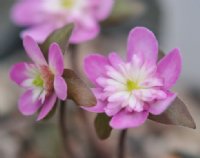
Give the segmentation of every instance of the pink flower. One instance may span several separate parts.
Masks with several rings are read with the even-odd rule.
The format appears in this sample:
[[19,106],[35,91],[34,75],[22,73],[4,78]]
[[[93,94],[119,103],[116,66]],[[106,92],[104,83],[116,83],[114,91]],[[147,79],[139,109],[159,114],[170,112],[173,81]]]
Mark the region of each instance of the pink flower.
[[71,23],[75,23],[75,28],[71,37],[70,42],[73,43],[78,43],[89,40],[95,38],[98,34],[100,29],[98,23],[106,18],[109,14],[112,8],[114,0],[18,0],[19,2],[13,7],[11,15],[14,22],[20,26],[26,26],[30,28],[22,32],[21,36],[29,35],[33,37],[37,42],[43,42],[48,36],[52,31],[65,25]]
[[121,129],[133,127],[136,127],[144,123],[150,113],[154,115],[159,115],[168,108],[177,95],[169,90],[176,82],[179,77],[181,70],[181,58],[179,49],[174,49],[157,63],[158,49],[158,43],[153,33],[145,27],[135,27],[130,33],[128,39],[127,58],[125,62],[115,53],[111,53],[106,57],[97,54],[89,55],[84,62],[84,67],[86,74],[95,86],[93,91],[98,101],[96,107],[84,108],[90,112],[105,113],[111,117],[110,125],[112,128]]
[[29,63],[23,62],[16,64],[11,68],[10,74],[10,78],[17,84],[22,87],[26,89],[25,93],[20,97],[18,104],[19,109],[22,114],[27,115],[31,115],[38,111],[39,111],[39,115],[37,121],[43,119],[52,109],[56,102],[57,97],[62,100],[65,100],[67,96],[67,86],[65,81],[62,76],[64,70],[64,66],[63,57],[60,47],[55,43],[51,44],[49,51],[48,64],[46,61],[39,47],[35,41],[31,37],[27,36],[23,40],[23,44],[28,56],[30,57],[33,63]]

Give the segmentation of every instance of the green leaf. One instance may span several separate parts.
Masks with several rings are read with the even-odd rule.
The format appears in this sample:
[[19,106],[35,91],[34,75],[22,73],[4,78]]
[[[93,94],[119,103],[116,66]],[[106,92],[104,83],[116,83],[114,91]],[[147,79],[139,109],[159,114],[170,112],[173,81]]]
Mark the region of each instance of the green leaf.
[[65,69],[64,72],[63,76],[67,84],[68,88],[67,92],[68,96],[68,98],[73,100],[77,105],[82,106],[95,106],[96,104],[96,99],[92,92],[82,80],[76,75],[74,71],[69,69]]
[[40,47],[46,59],[47,59],[48,55],[48,51],[50,44],[52,44],[54,42],[58,43],[63,53],[65,53],[67,49],[68,45],[68,42],[71,35],[72,31],[74,27],[74,25],[72,24],[68,24],[61,28],[56,30],[50,34],[48,38],[40,45]]
[[172,104],[165,112],[158,116],[152,115],[149,116],[149,119],[160,123],[174,125],[178,125],[187,127],[195,129],[196,127],[196,125],[194,121],[185,104],[178,98],[176,98],[174,102]]
[[102,139],[106,139],[110,136],[112,129],[109,124],[109,122],[111,118],[106,115],[107,114],[101,113],[99,114],[98,114],[95,120],[95,126],[96,132],[99,138]]

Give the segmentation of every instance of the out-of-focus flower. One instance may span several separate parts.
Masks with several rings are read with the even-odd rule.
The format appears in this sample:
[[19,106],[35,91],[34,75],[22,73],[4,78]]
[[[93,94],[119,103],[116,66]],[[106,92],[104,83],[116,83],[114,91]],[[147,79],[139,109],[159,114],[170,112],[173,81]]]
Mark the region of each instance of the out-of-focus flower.
[[43,42],[48,36],[52,31],[65,25],[71,23],[75,23],[75,27],[70,40],[71,43],[78,43],[89,40],[94,38],[98,35],[100,27],[98,23],[106,18],[109,14],[112,8],[114,0],[19,0],[13,7],[11,15],[14,22],[20,26],[26,26],[30,28],[22,32],[21,36],[29,35],[34,38],[38,42]]
[[84,62],[84,68],[87,75],[94,85],[93,91],[98,101],[96,107],[84,108],[90,112],[105,113],[111,117],[110,126],[113,128],[121,129],[133,127],[136,127],[144,123],[150,113],[154,115],[158,115],[165,111],[176,97],[176,94],[168,90],[176,83],[181,71],[181,58],[179,49],[174,49],[157,63],[158,49],[158,43],[153,33],[145,27],[135,27],[130,33],[128,38],[127,59],[125,62],[115,53],[111,53],[106,57],[96,54],[87,56]]
[[67,96],[67,86],[65,81],[62,76],[64,69],[64,65],[63,56],[59,46],[55,43],[51,44],[49,49],[48,60],[48,64],[46,61],[37,43],[30,37],[26,36],[23,40],[23,44],[27,54],[31,59],[33,63],[29,63],[23,62],[16,64],[11,68],[10,75],[11,80],[18,84],[20,86],[26,89],[25,93],[21,96],[18,103],[19,109],[24,115],[31,115],[38,111],[39,111],[39,115],[37,121],[43,119],[52,109],[56,102],[57,97],[62,100],[65,100]]

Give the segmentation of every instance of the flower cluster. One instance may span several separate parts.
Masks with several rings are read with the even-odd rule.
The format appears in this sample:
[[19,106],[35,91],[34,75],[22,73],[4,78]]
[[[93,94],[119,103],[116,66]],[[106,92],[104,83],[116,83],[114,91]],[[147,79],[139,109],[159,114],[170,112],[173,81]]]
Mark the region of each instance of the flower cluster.
[[[84,67],[87,76],[95,86],[92,90],[97,100],[96,106],[92,107],[82,107],[90,112],[104,113],[111,118],[110,123],[110,127],[118,129],[124,129],[132,127],[136,127],[144,123],[150,114],[159,115],[167,109],[176,98],[176,94],[170,90],[179,77],[181,70],[182,63],[179,49],[175,48],[159,61],[157,61],[159,49],[157,40],[154,34],[146,28],[142,27],[137,27],[132,29],[128,37],[127,56],[127,60],[122,60],[117,53],[113,52],[106,57],[99,54],[92,54],[85,58]],[[14,6],[11,15],[14,22],[19,25],[30,27],[21,33],[23,40],[24,48],[31,59],[33,63],[26,63],[24,62],[16,64],[12,67],[10,74],[10,78],[20,86],[26,89],[25,93],[19,98],[19,110],[25,115],[31,115],[39,111],[38,121],[45,118],[55,105],[57,99],[66,100],[67,96],[67,85],[63,77],[64,68],[63,55],[59,46],[55,43],[51,44],[49,49],[48,64],[39,47],[36,42],[43,43],[52,32],[70,23],[74,23],[74,28],[70,37],[69,42],[75,44],[92,39],[98,35],[100,29],[99,22],[105,19],[109,14],[112,8],[114,0],[19,0]],[[69,89],[74,87],[68,83]]]
[[106,18],[109,14],[112,8],[114,0],[19,0],[15,5],[12,10],[12,14],[11,15],[14,22],[20,26],[26,26],[30,28],[22,32],[21,36],[23,37],[29,35],[34,38],[38,42],[43,42],[48,36],[52,31],[65,25],[71,23],[75,23],[75,28],[70,39],[70,43],[78,43],[92,39],[98,35],[100,29],[98,23]]
[[64,69],[63,55],[60,48],[56,43],[52,43],[49,49],[48,64],[39,47],[35,41],[30,37],[26,35],[23,40],[24,47],[28,56],[30,57],[33,63],[29,63],[23,62],[15,64],[11,69],[10,74],[10,78],[17,84],[22,87],[26,89],[25,93],[21,96],[18,103],[19,109],[24,115],[31,115],[38,111],[39,111],[39,115],[37,119],[38,120],[44,119],[52,109],[56,102],[57,97],[62,100],[65,100],[67,96],[67,86],[65,81],[62,76]]
[[158,62],[157,63],[158,49],[158,43],[153,33],[149,30],[143,27],[135,27],[130,33],[128,38],[127,57],[126,61],[124,61],[115,53],[110,53],[107,57],[97,54],[88,55],[84,62],[84,67],[86,74],[95,86],[93,91],[98,101],[96,106],[88,108],[83,108],[91,112],[104,113],[111,117],[110,126],[113,128],[121,129],[133,127],[136,127],[144,123],[150,113],[154,115],[158,115],[165,111],[176,97],[176,94],[169,90],[175,83],[179,77],[181,70],[181,58],[179,49],[174,49]]

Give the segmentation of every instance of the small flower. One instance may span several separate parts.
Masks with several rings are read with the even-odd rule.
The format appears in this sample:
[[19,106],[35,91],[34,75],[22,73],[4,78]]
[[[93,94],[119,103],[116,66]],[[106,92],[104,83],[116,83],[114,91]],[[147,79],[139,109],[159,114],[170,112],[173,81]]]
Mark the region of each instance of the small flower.
[[49,49],[48,64],[46,61],[38,45],[30,36],[26,36],[23,40],[23,44],[27,54],[31,59],[33,63],[29,63],[23,62],[16,64],[11,68],[10,75],[11,80],[20,86],[26,89],[25,93],[20,97],[18,104],[19,109],[22,114],[27,115],[31,115],[40,110],[37,120],[43,119],[52,109],[56,102],[57,97],[62,100],[65,100],[67,96],[67,86],[65,81],[62,76],[64,69],[64,65],[63,56],[60,47],[55,43],[51,44]]
[[75,28],[72,34],[70,41],[72,43],[78,43],[89,40],[95,38],[98,34],[100,29],[98,23],[106,18],[109,14],[112,8],[114,0],[19,0],[14,6],[11,13],[12,18],[15,23],[20,26],[26,26],[30,28],[22,32],[21,36],[23,37],[29,35],[34,38],[38,42],[43,42],[48,36],[51,32],[67,24],[71,23],[75,23]]
[[123,61],[116,53],[111,53],[106,57],[96,54],[90,55],[85,59],[84,66],[86,74],[95,86],[93,91],[98,101],[96,107],[87,108],[83,108],[89,111],[100,113],[105,113],[111,117],[110,125],[112,128],[121,129],[133,127],[136,127],[144,123],[150,113],[154,115],[159,115],[166,110],[176,97],[176,94],[169,90],[176,82],[179,77],[181,70],[181,58],[179,49],[174,49],[157,63],[158,49],[158,43],[153,33],[145,27],[136,27],[129,33],[128,41],[127,60]]

